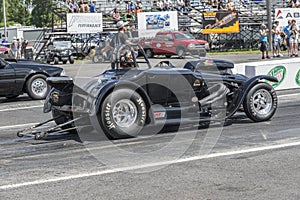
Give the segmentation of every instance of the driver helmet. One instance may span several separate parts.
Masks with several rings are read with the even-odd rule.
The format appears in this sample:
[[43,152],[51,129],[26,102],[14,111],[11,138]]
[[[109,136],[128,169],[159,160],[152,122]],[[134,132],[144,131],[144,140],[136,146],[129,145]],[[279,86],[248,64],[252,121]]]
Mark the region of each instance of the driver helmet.
[[128,50],[125,51],[125,52],[121,54],[120,59],[120,68],[132,68],[134,67],[134,63],[133,56],[132,52]]

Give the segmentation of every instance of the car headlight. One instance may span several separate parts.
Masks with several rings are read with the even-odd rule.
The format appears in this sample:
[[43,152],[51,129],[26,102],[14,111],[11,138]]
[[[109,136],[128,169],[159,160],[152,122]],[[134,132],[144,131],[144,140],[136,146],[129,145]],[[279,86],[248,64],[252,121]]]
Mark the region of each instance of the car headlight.
[[191,43],[193,44],[189,44],[188,47],[190,49],[194,49],[195,48],[195,44]]
[[65,70],[62,70],[60,74],[60,76],[66,76]]

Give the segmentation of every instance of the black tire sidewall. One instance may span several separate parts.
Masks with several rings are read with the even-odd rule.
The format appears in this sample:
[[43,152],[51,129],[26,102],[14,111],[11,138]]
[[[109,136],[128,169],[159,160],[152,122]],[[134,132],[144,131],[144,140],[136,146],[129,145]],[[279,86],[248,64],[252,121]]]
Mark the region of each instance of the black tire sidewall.
[[[243,106],[246,114],[249,118],[256,122],[266,121],[268,120],[275,114],[277,107],[278,102],[276,93],[273,87],[266,83],[258,83],[258,84],[252,87],[249,91],[245,98]],[[261,114],[256,113],[254,108],[253,105],[253,100],[254,102],[253,96],[258,89],[263,89],[267,90],[270,94],[272,98],[272,102],[273,102],[271,110],[266,114],[261,115]]]
[[[50,86],[48,85],[46,81],[47,77],[45,75],[41,74],[36,74],[29,78],[27,82],[26,83],[26,89],[27,93],[32,99],[37,100],[45,99],[50,90]],[[46,91],[44,96],[38,96],[33,93],[31,89],[32,82],[36,79],[37,79],[40,78],[44,80],[47,86],[47,91]]]
[[[102,128],[105,132],[106,135],[115,139],[119,138],[134,137],[138,135],[144,126],[146,119],[146,105],[142,97],[136,92],[132,90],[128,89],[119,89],[115,91],[108,95],[105,99],[101,105],[100,115],[98,113],[98,119]],[[132,101],[136,107],[137,111],[137,117],[134,123],[129,127],[119,127],[115,122],[112,116],[112,111],[116,103],[123,99],[127,99]]]
[[70,56],[69,60],[70,64],[74,64],[74,57],[72,56]]
[[58,64],[59,62],[59,58],[58,57],[54,57],[54,64]]

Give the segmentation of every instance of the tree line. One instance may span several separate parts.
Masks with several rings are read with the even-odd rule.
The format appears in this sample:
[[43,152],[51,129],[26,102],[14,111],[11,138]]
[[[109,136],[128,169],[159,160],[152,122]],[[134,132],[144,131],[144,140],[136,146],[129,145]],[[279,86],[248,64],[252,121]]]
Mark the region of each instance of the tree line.
[[[52,13],[51,8],[55,5],[53,1],[51,0],[5,0],[6,10],[7,26],[16,24],[20,24],[24,26],[27,26],[34,25],[37,27],[44,27],[51,26],[52,22]],[[3,0],[0,0],[1,4],[0,15],[0,27],[4,27],[3,12]]]

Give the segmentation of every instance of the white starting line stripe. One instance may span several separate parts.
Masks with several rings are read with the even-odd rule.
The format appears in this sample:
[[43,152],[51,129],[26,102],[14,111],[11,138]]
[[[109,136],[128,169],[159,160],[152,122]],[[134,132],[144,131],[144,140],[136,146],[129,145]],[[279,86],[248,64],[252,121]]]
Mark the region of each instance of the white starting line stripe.
[[28,109],[37,108],[41,108],[44,106],[42,105],[36,105],[38,106],[34,106],[20,107],[10,108],[4,109],[0,109],[0,112],[5,112],[10,111],[21,110]]
[[110,169],[89,173],[85,173],[56,178],[44,179],[28,182],[13,184],[4,185],[0,186],[0,190],[5,190],[18,188],[28,186],[57,182],[70,180],[95,176],[110,174],[120,172],[130,171],[140,169],[155,167],[173,164],[183,163],[188,162],[213,158],[243,154],[249,153],[258,152],[269,150],[281,149],[282,148],[298,146],[300,145],[300,141],[296,141],[298,142],[294,142],[272,145],[252,148],[225,152],[217,153],[213,153],[208,155],[196,156],[175,160],[159,162],[144,164],[146,165],[142,165],[127,167]]

